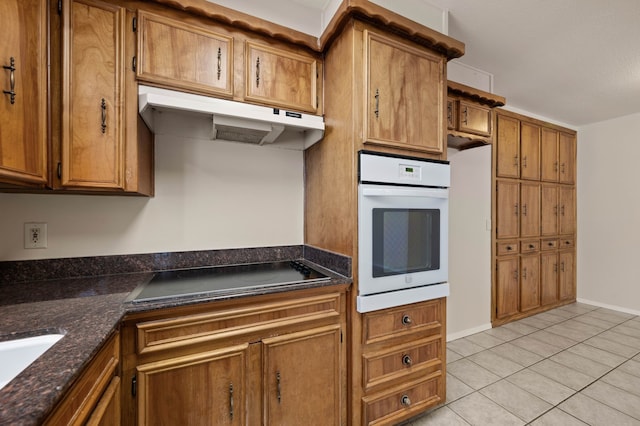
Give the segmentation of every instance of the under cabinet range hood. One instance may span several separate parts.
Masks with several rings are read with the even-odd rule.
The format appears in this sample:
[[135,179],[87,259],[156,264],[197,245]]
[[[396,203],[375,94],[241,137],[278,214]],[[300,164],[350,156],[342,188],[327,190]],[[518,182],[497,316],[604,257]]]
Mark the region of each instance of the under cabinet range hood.
[[261,145],[272,145],[289,149],[304,150],[323,138],[325,126],[322,117],[279,109],[193,94],[147,86],[139,85],[139,112],[144,121],[155,134],[164,133],[172,124],[181,124],[181,136],[190,137],[207,137],[213,139]]

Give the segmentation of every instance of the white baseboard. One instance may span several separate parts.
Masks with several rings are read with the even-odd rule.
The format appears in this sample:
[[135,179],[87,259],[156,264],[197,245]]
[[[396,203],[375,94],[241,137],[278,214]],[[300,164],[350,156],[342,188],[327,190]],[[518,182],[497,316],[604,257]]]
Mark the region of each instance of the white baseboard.
[[634,315],[640,316],[640,311],[626,308],[614,305],[610,305],[590,300],[579,298],[577,298],[577,302],[587,304],[604,308],[617,311]]
[[451,341],[471,335],[477,333],[487,330],[492,328],[491,324],[487,323],[479,326],[468,329],[453,333],[448,333],[446,338],[447,342]]

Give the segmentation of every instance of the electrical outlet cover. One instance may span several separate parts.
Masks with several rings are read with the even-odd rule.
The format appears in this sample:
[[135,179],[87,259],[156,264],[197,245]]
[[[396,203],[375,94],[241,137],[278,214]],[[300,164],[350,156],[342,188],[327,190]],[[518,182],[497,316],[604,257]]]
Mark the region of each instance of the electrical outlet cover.
[[47,223],[41,223],[31,222],[24,224],[24,249],[47,248]]

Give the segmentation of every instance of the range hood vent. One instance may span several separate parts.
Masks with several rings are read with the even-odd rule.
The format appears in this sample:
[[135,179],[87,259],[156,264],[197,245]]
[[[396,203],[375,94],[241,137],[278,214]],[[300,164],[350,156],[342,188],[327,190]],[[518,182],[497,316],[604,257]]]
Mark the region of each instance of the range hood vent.
[[[204,123],[201,125],[189,126],[194,135],[203,135],[203,129],[196,127],[208,126],[205,132],[211,139],[247,143],[257,145],[266,145],[271,144],[288,149],[303,150],[322,139],[325,127],[323,117],[286,111],[276,108],[272,108],[198,95],[140,85],[139,90],[139,113],[152,131],[156,132],[169,121],[166,114],[172,115],[177,114],[189,121],[191,116],[200,118],[193,123]],[[185,134],[182,136],[189,137],[193,135]]]

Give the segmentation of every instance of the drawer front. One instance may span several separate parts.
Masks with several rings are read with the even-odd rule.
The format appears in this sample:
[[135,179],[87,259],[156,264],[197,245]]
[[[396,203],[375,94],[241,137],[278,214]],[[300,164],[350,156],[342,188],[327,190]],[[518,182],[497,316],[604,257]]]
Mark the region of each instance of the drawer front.
[[574,248],[575,246],[575,239],[571,238],[564,238],[559,240],[559,248]]
[[387,339],[399,337],[418,332],[425,333],[436,334],[441,331],[443,316],[443,309],[444,299],[437,299],[369,313],[364,315],[363,344],[369,344],[379,342]]
[[363,355],[363,381],[366,392],[374,386],[388,383],[414,373],[427,374],[442,368],[442,337],[438,335],[428,339],[423,339],[407,345],[397,346],[387,350]]
[[520,252],[523,253],[531,253],[538,252],[540,249],[540,241],[538,240],[525,240],[527,241],[522,241],[520,244]]
[[295,299],[284,302],[263,303],[242,307],[204,313],[137,323],[137,354],[144,354],[184,346],[216,341],[249,333],[264,332],[276,327],[291,326],[329,318],[340,318],[340,293],[331,293],[326,295]]
[[498,242],[496,252],[498,256],[506,255],[511,254],[517,254],[519,251],[519,245],[517,241],[507,241],[503,242]]
[[558,240],[556,239],[545,239],[547,240],[542,240],[541,245],[541,250],[554,250],[558,248]]
[[396,424],[421,412],[428,408],[444,401],[444,385],[441,372],[437,372],[420,380],[409,383],[405,386],[391,389],[387,392],[381,393],[363,398],[363,423],[369,425],[392,424]]

